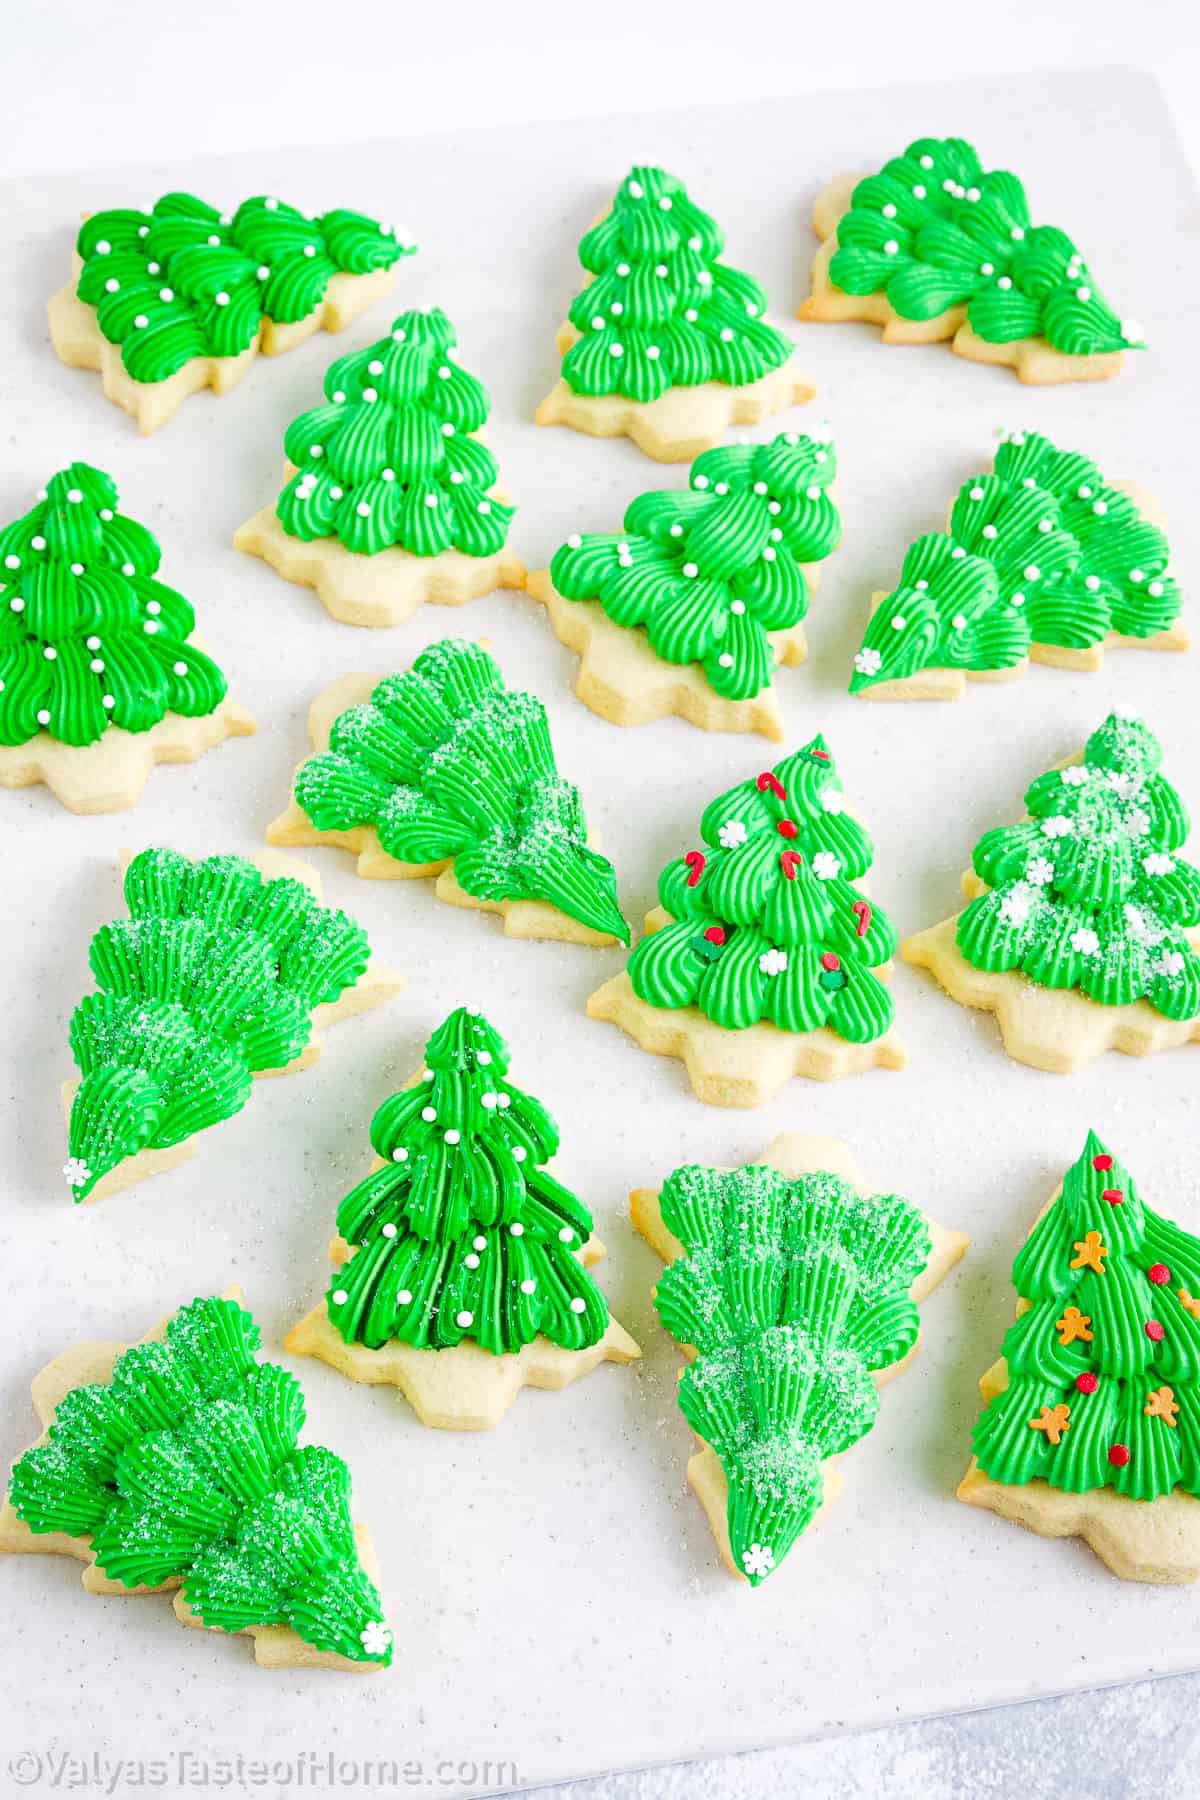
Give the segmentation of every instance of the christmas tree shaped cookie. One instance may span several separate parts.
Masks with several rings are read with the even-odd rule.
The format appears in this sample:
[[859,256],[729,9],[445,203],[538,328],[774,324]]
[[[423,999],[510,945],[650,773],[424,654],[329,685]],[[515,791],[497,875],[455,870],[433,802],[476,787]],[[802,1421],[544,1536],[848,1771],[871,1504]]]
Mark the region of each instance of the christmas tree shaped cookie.
[[631,1197],[632,1222],[669,1265],[655,1289],[659,1318],[690,1359],[678,1388],[680,1408],[703,1446],[688,1464],[688,1481],[701,1500],[728,1571],[756,1586],[781,1565],[798,1538],[842,1491],[838,1459],[877,1421],[878,1388],[907,1366],[920,1333],[917,1305],[964,1255],[969,1240],[924,1217],[907,1199],[874,1193],[848,1149],[838,1140],[791,1134],[778,1137],[760,1162],[730,1171],[688,1165],[673,1172],[660,1192],[639,1189]]
[[196,1134],[240,1111],[249,1100],[253,1076],[307,1067],[321,1054],[314,1027],[380,1004],[400,990],[399,977],[371,961],[366,933],[351,917],[321,906],[319,884],[309,869],[279,857],[263,859],[263,867],[235,855],[216,855],[194,863],[171,849],[147,849],[129,862],[123,882],[129,917],[101,927],[90,943],[89,960],[98,991],[79,1001],[70,1024],[70,1044],[81,1078],[67,1087],[69,1155],[63,1171],[76,1201],[93,1200],[188,1159]]
[[859,320],[881,325],[885,343],[919,344],[950,340],[955,353],[979,362],[1011,366],[1024,383],[1039,384],[1102,379],[1119,373],[1125,348],[1144,348],[1141,326],[1113,312],[1073,239],[1055,226],[1033,226],[1023,184],[1009,171],[984,172],[974,147],[960,138],[920,138],[874,175],[838,177],[817,198],[813,221],[822,244],[814,263],[811,294],[798,315],[809,320]]
[[371,1670],[392,1662],[392,1634],[383,1617],[369,1535],[352,1523],[350,1470],[331,1450],[297,1443],[305,1420],[304,1396],[294,1376],[280,1365],[257,1361],[260,1332],[234,1297],[195,1299],[132,1347],[85,1342],[61,1354],[35,1377],[33,1395],[45,1435],[16,1462],[0,1520],[0,1552],[62,1552],[84,1562],[84,1590],[101,1595],[174,1591],[174,1611],[182,1624],[251,1635],[258,1665]]
[[743,444],[708,451],[695,461],[686,489],[642,493],[627,509],[622,533],[571,535],[548,569],[530,574],[527,590],[547,608],[558,638],[583,655],[575,692],[592,709],[616,724],[639,724],[674,712],[706,730],[759,731],[778,741],[784,732],[771,677],[776,664],[800,664],[808,653],[802,622],[816,578],[815,564],[827,557],[840,541],[841,521],[828,487],[836,475],[836,457],[830,439],[788,432],[766,445]]
[[327,844],[356,854],[358,875],[382,880],[437,876],[437,896],[451,904],[499,913],[506,935],[599,945],[628,940],[611,864],[589,846],[580,792],[557,772],[544,706],[535,695],[507,688],[492,656],[478,644],[445,639],[422,652],[406,674],[347,676],[321,693],[310,710],[309,727],[315,754],[297,768],[290,808],[268,827],[269,842],[281,845]]
[[137,420],[141,432],[150,433],[169,420],[188,396],[207,387],[223,395],[241,380],[259,351],[271,356],[294,348],[318,330],[343,330],[390,287],[395,263],[416,248],[385,224],[341,208],[318,216],[306,214],[270,196],[247,199],[233,215],[223,214],[191,194],[171,193],[160,198],[149,213],[119,207],[87,217],[76,240],[72,279],[48,302],[51,341],[63,363],[101,372],[105,395]]
[[815,388],[792,369],[793,341],[766,320],[767,293],[755,278],[720,261],[725,237],[717,222],[692,201],[681,181],[659,168],[637,165],[617,190],[610,210],[583,236],[578,255],[588,278],[558,335],[562,375],[536,413],[538,424],[562,424],[595,436],[629,436],[649,457],[668,462],[688,461],[720,442],[729,424],[751,424],[814,396]]
[[286,1348],[320,1357],[356,1381],[396,1385],[426,1425],[452,1429],[488,1429],[499,1421],[523,1385],[559,1390],[606,1361],[628,1363],[641,1352],[615,1319],[587,1267],[603,1255],[585,1205],[545,1167],[558,1148],[559,1130],[540,1102],[508,1081],[509,1046],[474,1006],[453,1011],[430,1038],[421,1074],[377,1111],[370,1129],[377,1160],[371,1172],[341,1202],[331,1254],[335,1270],[325,1302],[292,1329]]
[[973,1434],[975,1456],[957,1496],[1048,1537],[1079,1536],[1121,1578],[1164,1584],[1200,1579],[1200,1240],[1145,1204],[1132,1177],[1094,1132],[1015,1260],[1012,1277],[1020,1297],[1016,1321],[1004,1338],[1004,1355],[980,1380],[985,1407]]
[[53,476],[29,513],[0,530],[0,786],[19,787],[44,782],[67,809],[79,813],[113,812],[136,804],[151,769],[159,762],[193,762],[229,737],[253,734],[255,721],[227,695],[225,676],[192,636],[196,616],[186,597],[156,579],[162,554],[146,527],[117,511],[118,494],[111,476],[78,461]]
[[618,1024],[649,1052],[682,1057],[695,1095],[709,1104],[741,1107],[765,1104],[794,1074],[827,1080],[877,1067],[902,1069],[907,1053],[892,1029],[893,1001],[882,981],[897,942],[891,920],[854,885],[871,867],[874,846],[866,829],[847,809],[834,762],[822,736],[768,770],[741,782],[711,802],[700,821],[701,842],[665,866],[658,883],[661,906],[646,917],[647,934],[632,951],[626,971],[606,982],[587,1002],[589,1016]]
[[967,680],[1003,680],[1021,675],[1030,660],[1078,670],[1099,670],[1106,648],[1125,646],[1184,651],[1190,639],[1178,620],[1182,596],[1167,568],[1170,551],[1154,497],[1130,485],[1110,485],[1085,455],[1059,449],[1039,432],[1013,432],[1000,444],[991,473],[970,477],[953,504],[947,531],[918,537],[906,555],[899,586],[889,594],[877,593],[863,645],[855,656],[850,692],[877,699],[961,698]]
[[1161,772],[1162,751],[1154,735],[1136,714],[1119,708],[1090,737],[1081,758],[1048,770],[1026,792],[1027,819],[983,834],[962,884],[970,903],[960,915],[904,941],[904,959],[930,969],[954,1000],[996,1013],[1006,1049],[1015,1059],[1053,1072],[1072,1072],[1111,1048],[1140,1056],[1200,1039],[1200,873],[1179,854],[1188,836],[1189,818],[1181,797]]
[[483,384],[453,358],[454,329],[441,309],[401,313],[386,337],[333,363],[325,376],[325,403],[298,415],[285,434],[286,482],[277,502],[249,519],[235,534],[235,547],[264,559],[287,579],[313,588],[332,617],[355,626],[390,626],[404,622],[424,601],[458,604],[525,581],[525,567],[506,546],[513,510],[497,489],[498,464],[477,434],[487,420],[490,402]]

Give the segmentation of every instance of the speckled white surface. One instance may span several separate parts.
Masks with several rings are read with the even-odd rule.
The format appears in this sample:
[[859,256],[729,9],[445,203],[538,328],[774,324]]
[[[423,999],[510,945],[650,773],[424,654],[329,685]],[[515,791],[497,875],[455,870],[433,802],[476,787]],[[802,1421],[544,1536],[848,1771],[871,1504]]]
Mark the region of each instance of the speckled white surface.
[[[788,422],[828,416],[839,442],[847,536],[809,615],[813,660],[781,685],[792,738],[823,729],[879,841],[874,887],[904,929],[930,922],[955,904],[958,873],[981,830],[1012,815],[1031,776],[1074,747],[1116,698],[1141,702],[1160,730],[1175,780],[1200,805],[1194,669],[1182,659],[1127,654],[1093,677],[1044,670],[951,707],[864,707],[845,697],[846,671],[872,588],[890,583],[907,543],[990,453],[996,425],[1040,425],[1157,490],[1172,515],[1177,566],[1190,586],[1196,551],[1193,482],[1177,423],[1197,400],[1186,322],[1198,286],[1194,187],[1150,83],[1123,71],[755,105],[752,121],[711,110],[334,151],[294,152],[14,184],[2,196],[0,241],[24,299],[0,324],[0,515],[13,516],[55,465],[79,455],[111,469],[127,510],[148,522],[261,734],[190,769],[158,770],[136,815],[72,821],[41,791],[0,795],[7,838],[3,1164],[22,1277],[8,1293],[0,1453],[15,1454],[33,1433],[26,1386],[37,1365],[74,1336],[130,1337],[181,1299],[240,1277],[271,1345],[323,1288],[323,1253],[337,1199],[368,1165],[367,1121],[450,1004],[474,998],[511,1037],[515,1078],[543,1096],[563,1123],[562,1174],[590,1198],[611,1253],[601,1280],[648,1355],[636,1373],[606,1368],[563,1396],[523,1395],[503,1428],[482,1440],[422,1432],[399,1400],[302,1363],[313,1434],[346,1454],[378,1545],[400,1650],[394,1675],[360,1683],[253,1671],[244,1645],[181,1632],[161,1601],[89,1599],[67,1562],[32,1557],[4,1566],[15,1749],[260,1756],[296,1769],[305,1755],[423,1761],[422,1784],[444,1794],[507,1785],[493,1765],[514,1764],[525,1784],[863,1727],[1200,1664],[1194,1595],[1121,1587],[1078,1546],[1046,1543],[953,1503],[983,1369],[1012,1313],[1007,1267],[1028,1221],[1093,1121],[1111,1136],[1148,1191],[1200,1226],[1192,1169],[1197,1114],[1194,1052],[1143,1065],[1115,1058],[1068,1082],[1008,1063],[990,1020],[961,1013],[916,972],[899,968],[894,986],[912,1068],[827,1088],[796,1083],[760,1114],[719,1113],[692,1100],[681,1071],[582,1016],[582,1002],[620,955],[504,941],[489,920],[436,905],[428,886],[357,883],[343,858],[316,852],[331,898],[357,913],[411,986],[387,1011],[335,1028],[318,1069],[260,1089],[191,1166],[92,1208],[72,1210],[59,1180],[66,1019],[86,983],[86,937],[117,908],[113,866],[121,844],[252,850],[285,797],[310,695],[337,672],[397,667],[447,630],[489,635],[508,674],[546,696],[563,770],[579,778],[635,920],[708,796],[769,760],[755,740],[704,739],[677,721],[622,734],[582,710],[569,692],[576,666],[530,603],[498,595],[460,614],[429,608],[399,632],[365,633],[332,624],[312,596],[226,548],[234,526],[274,491],[284,424],[315,397],[326,361],[383,330],[387,314],[256,369],[229,399],[195,398],[162,434],[142,442],[89,376],[59,367],[46,346],[41,297],[63,279],[76,212],[189,184],[222,201],[273,188],[314,207],[348,201],[406,221],[424,247],[399,273],[398,304],[443,303],[458,323],[462,357],[494,390],[491,437],[520,510],[514,544],[536,566],[571,528],[605,528],[642,487],[677,480],[622,442],[598,443],[527,422],[553,375],[552,331],[576,283],[578,234],[630,160],[649,155],[676,167],[728,229],[730,259],[764,275],[781,318],[806,291],[811,197],[831,171],[880,160],[920,130],[963,130],[1026,177],[1038,217],[1063,219],[1155,345],[1116,384],[1036,391],[938,350],[883,350],[867,329],[794,328],[822,397]],[[977,1240],[968,1264],[928,1305],[925,1349],[848,1465],[846,1500],[755,1595],[729,1583],[683,1475],[690,1442],[672,1401],[676,1359],[648,1301],[655,1260],[625,1225],[624,1193],[684,1160],[741,1161],[788,1127],[847,1136],[874,1172]],[[964,1740],[950,1723],[875,1740],[865,1761],[847,1744],[738,1763],[703,1779],[718,1793],[962,1791]],[[692,1771],[608,1786],[612,1795],[701,1792]],[[1005,1766],[1020,1780],[1012,1730],[986,1724]],[[1114,1741],[1157,1708],[1133,1690]]]

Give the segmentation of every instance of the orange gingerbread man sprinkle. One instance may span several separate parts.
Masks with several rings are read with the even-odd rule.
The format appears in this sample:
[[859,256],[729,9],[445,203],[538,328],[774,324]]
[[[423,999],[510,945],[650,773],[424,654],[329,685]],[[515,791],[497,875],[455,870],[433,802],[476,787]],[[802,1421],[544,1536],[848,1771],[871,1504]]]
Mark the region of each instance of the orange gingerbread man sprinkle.
[[1200,1297],[1192,1296],[1185,1287],[1181,1287],[1178,1297],[1182,1306],[1194,1316],[1200,1319]]
[[1072,1270],[1088,1267],[1098,1274],[1106,1273],[1103,1260],[1109,1253],[1098,1231],[1093,1230],[1086,1233],[1083,1240],[1075,1242],[1073,1247],[1079,1254],[1068,1264]]
[[1179,1404],[1175,1401],[1171,1387],[1165,1386],[1149,1392],[1143,1411],[1146,1416],[1161,1418],[1168,1426],[1176,1427]]
[[1044,1431],[1048,1442],[1053,1446],[1057,1446],[1062,1436],[1069,1427],[1069,1407],[1064,1401],[1051,1408],[1045,1406],[1041,1408],[1039,1417],[1028,1421],[1031,1428]]
[[1094,1338],[1091,1328],[1091,1316],[1083,1314],[1077,1307],[1071,1305],[1066,1308],[1064,1314],[1056,1323],[1056,1329],[1060,1334],[1060,1347],[1066,1347],[1076,1341],[1090,1342]]

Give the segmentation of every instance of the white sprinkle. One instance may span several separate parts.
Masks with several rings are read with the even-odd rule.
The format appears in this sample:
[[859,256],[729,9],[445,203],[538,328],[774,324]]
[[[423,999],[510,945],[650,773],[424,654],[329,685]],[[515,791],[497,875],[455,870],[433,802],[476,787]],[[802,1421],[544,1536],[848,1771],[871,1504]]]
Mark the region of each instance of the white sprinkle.
[[470,1327],[473,1322],[473,1315],[470,1311],[462,1310],[456,1316],[456,1324],[459,1328],[464,1329]]
[[334,1290],[331,1297],[334,1303],[340,1305],[345,1304],[348,1299],[348,1294],[346,1290],[342,1288]]
[[570,1305],[570,1309],[577,1314],[586,1311],[586,1301],[580,1295],[572,1298]]

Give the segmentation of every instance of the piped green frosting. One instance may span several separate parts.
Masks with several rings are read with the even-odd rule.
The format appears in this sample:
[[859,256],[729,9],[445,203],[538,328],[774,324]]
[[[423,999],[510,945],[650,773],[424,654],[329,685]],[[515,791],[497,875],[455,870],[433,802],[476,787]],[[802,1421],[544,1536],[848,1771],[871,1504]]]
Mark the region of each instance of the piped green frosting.
[[349,915],[323,907],[302,882],[290,877],[267,881],[250,861],[228,854],[193,862],[171,849],[147,849],[130,861],[123,888],[130,917],[102,926],[91,941],[89,959],[98,990],[77,1005],[70,1024],[70,1045],[82,1077],[72,1103],[65,1175],[76,1201],[83,1201],[104,1174],[141,1150],[167,1148],[240,1111],[249,1098],[254,1072],[283,1068],[306,1049],[316,1006],[334,1001],[364,973],[370,956],[366,933]]
[[1183,801],[1160,771],[1162,751],[1152,732],[1134,713],[1118,710],[1089,738],[1082,761],[1041,774],[1026,793],[1027,820],[986,832],[974,849],[973,870],[990,890],[970,902],[957,921],[957,945],[968,962],[988,972],[1017,970],[1046,988],[1077,988],[1097,1003],[1122,1006],[1143,997],[1168,1019],[1187,1020],[1200,1015],[1200,955],[1185,933],[1200,924],[1200,871],[1177,854],[1187,838],[1190,823]]
[[572,600],[596,600],[619,626],[644,629],[653,650],[674,664],[699,663],[716,693],[733,700],[752,698],[769,685],[776,660],[769,635],[798,625],[808,611],[808,587],[801,564],[821,561],[836,548],[842,530],[838,509],[827,489],[836,476],[836,456],[830,439],[787,432],[765,445],[733,445],[707,451],[694,462],[686,490],[649,491],[638,496],[626,510],[623,533],[575,535],[554,555],[550,574],[557,591]]
[[690,199],[682,182],[658,167],[635,166],[616,192],[609,213],[581,239],[578,257],[592,278],[572,302],[568,317],[580,336],[563,358],[562,376],[574,392],[591,396],[618,394],[640,402],[652,401],[672,388],[711,382],[746,385],[787,362],[793,353],[793,341],[765,320],[766,291],[755,278],[720,261],[725,237],[717,223]]
[[1144,347],[1140,324],[1111,310],[1083,256],[1067,233],[1054,226],[1033,226],[1022,182],[1009,171],[985,172],[973,147],[962,138],[922,138],[854,187],[850,208],[837,225],[838,246],[828,266],[832,283],[853,296],[883,293],[902,319],[927,321],[962,305],[977,336],[993,344],[1042,337],[1060,354],[1082,356]]
[[296,772],[295,800],[319,831],[373,827],[385,852],[398,861],[417,865],[453,863],[455,876],[466,893],[485,901],[543,899],[589,928],[628,943],[628,928],[619,910],[613,866],[589,846],[580,792],[557,772],[544,705],[534,694],[508,689],[492,656],[472,642],[445,639],[417,656],[409,673],[389,675],[375,688],[369,702],[351,707],[334,721],[328,751],[312,757]]
[[0,745],[22,745],[43,730],[62,743],[81,746],[97,742],[111,725],[133,733],[149,730],[169,712],[190,718],[211,714],[226,695],[226,680],[215,662],[188,640],[196,622],[193,609],[184,596],[155,578],[162,558],[158,544],[146,527],[118,512],[117,488],[110,476],[86,463],[76,462],[52,476],[32,510],[0,531]]
[[264,317],[280,325],[304,320],[322,302],[335,275],[363,276],[388,267],[416,248],[387,226],[359,213],[338,209],[312,216],[269,196],[246,199],[233,215],[223,214],[191,194],[173,192],[160,198],[149,213],[116,208],[90,215],[78,234],[76,248],[82,264],[77,287],[78,298],[96,308],[99,327],[107,341],[120,346],[124,369],[134,381],[153,383],[166,379],[196,357],[236,357],[255,341]]
[[873,612],[850,681],[851,694],[933,667],[991,671],[1016,666],[1036,644],[1079,650],[1103,643],[1110,632],[1143,640],[1170,629],[1180,612],[1182,596],[1167,567],[1170,553],[1166,536],[1125,492],[1108,484],[1095,464],[1081,453],[1060,450],[1040,432],[1009,433],[998,449],[991,472],[970,477],[957,496],[947,531],[918,537],[905,557],[900,583]]
[[679,1403],[688,1425],[715,1450],[729,1482],[728,1523],[733,1560],[755,1587],[779,1566],[822,1504],[822,1462],[848,1449],[872,1428],[879,1404],[873,1375],[898,1363],[916,1343],[920,1321],[909,1292],[932,1253],[927,1224],[913,1204],[895,1195],[865,1198],[831,1172],[789,1179],[771,1167],[753,1165],[728,1172],[687,1165],[671,1174],[660,1193],[663,1222],[685,1249],[657,1283],[656,1304],[664,1328],[698,1353],[679,1383]]
[[558,1128],[539,1101],[507,1081],[509,1046],[475,1007],[452,1011],[427,1044],[425,1078],[384,1102],[371,1123],[371,1143],[386,1165],[366,1177],[341,1201],[337,1229],[355,1253],[333,1276],[327,1299],[328,1316],[344,1340],[377,1348],[394,1339],[435,1352],[469,1340],[495,1355],[515,1354],[540,1334],[566,1350],[578,1351],[600,1340],[609,1322],[605,1298],[576,1255],[592,1232],[587,1207],[543,1166],[559,1148]]
[[1068,1170],[1061,1190],[1015,1259],[1012,1280],[1027,1303],[1003,1341],[1009,1384],[986,1405],[974,1431],[974,1447],[980,1468],[994,1481],[1018,1486],[1038,1478],[1072,1494],[1107,1487],[1132,1500],[1152,1501],[1177,1487],[1200,1495],[1200,1240],[1146,1205],[1131,1175],[1092,1131],[1081,1156]]
[[286,1625],[319,1651],[385,1666],[392,1660],[391,1632],[383,1620],[380,1597],[359,1561],[350,1509],[351,1479],[344,1461],[325,1448],[297,1444],[305,1418],[303,1391],[289,1370],[255,1360],[261,1337],[250,1315],[230,1299],[196,1299],[173,1315],[163,1337],[136,1344],[118,1356],[109,1381],[73,1387],[59,1403],[46,1442],[26,1451],[13,1468],[9,1493],[16,1515],[35,1533],[88,1537],[101,1573],[129,1588],[181,1582],[185,1600],[205,1625],[234,1633],[252,1626]]
[[286,431],[286,457],[297,467],[280,496],[276,510],[285,532],[302,539],[333,538],[355,553],[371,555],[395,546],[423,558],[454,549],[474,558],[494,555],[503,547],[515,509],[493,495],[499,469],[493,454],[475,435],[487,421],[490,405],[484,385],[453,358],[454,331],[448,316],[438,309],[401,313],[385,338],[333,362],[324,379],[326,403],[300,414]]
[[896,932],[888,916],[854,886],[874,861],[872,840],[863,825],[846,810],[835,764],[822,736],[766,771],[738,784],[710,803],[701,820],[702,849],[690,849],[667,865],[659,879],[659,898],[671,921],[643,938],[630,955],[628,970],[634,993],[654,1007],[697,1007],[711,1022],[734,1031],[766,1021],[790,1032],[807,1032],[826,1026],[848,1041],[867,1042],[884,1035],[894,1017],[892,997],[875,972],[895,952]]

